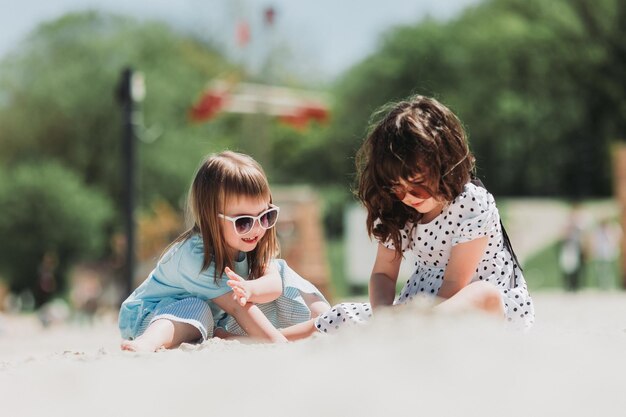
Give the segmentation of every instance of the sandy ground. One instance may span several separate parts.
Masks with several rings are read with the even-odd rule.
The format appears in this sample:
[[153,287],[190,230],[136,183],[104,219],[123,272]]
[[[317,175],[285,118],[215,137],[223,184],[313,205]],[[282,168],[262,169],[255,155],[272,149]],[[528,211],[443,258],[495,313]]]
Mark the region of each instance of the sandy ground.
[[504,329],[499,321],[476,314],[448,316],[434,315],[415,309],[380,315],[369,326],[356,328],[334,337],[323,336],[285,345],[246,344],[211,340],[201,345],[184,345],[179,349],[144,355],[118,351],[119,338],[113,320],[103,320],[92,326],[61,325],[43,330],[32,317],[0,317],[0,415],[8,417],[31,416],[199,416],[251,415],[304,416],[384,416],[398,414],[433,416],[625,416],[626,408],[626,293],[587,292],[578,294],[544,293],[534,294],[538,322],[533,330],[524,334]]

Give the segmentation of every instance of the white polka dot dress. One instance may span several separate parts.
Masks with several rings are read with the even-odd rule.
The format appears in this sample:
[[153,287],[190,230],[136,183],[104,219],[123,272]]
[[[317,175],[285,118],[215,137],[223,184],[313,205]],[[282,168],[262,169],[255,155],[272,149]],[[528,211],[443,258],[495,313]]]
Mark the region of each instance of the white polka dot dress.
[[[445,269],[448,263],[452,246],[483,237],[488,237],[487,247],[471,281],[484,281],[493,284],[501,293],[507,321],[516,327],[529,328],[534,322],[534,306],[521,271],[504,245],[499,213],[492,195],[484,188],[468,183],[461,194],[435,218],[427,224],[407,224],[402,232],[402,250],[407,260],[411,254],[414,259],[415,271],[407,281],[393,304],[406,303],[421,295],[436,296],[442,284]],[[333,317],[332,311],[319,317],[316,323],[319,331],[328,333],[338,329],[334,326],[330,326],[324,316]],[[390,249],[394,249],[393,243],[388,241],[383,244]]]
[[369,303],[342,303],[334,306],[332,309],[318,317],[315,322],[315,325],[318,331],[324,333],[333,333],[345,327],[366,324],[372,316],[372,310]]

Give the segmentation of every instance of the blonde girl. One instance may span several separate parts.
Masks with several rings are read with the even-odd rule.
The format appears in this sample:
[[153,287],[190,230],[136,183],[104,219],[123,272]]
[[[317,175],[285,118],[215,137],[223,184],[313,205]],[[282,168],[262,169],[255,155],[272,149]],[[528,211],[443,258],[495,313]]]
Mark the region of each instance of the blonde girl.
[[123,340],[121,349],[135,351],[155,351],[161,348],[174,348],[182,343],[208,339],[216,333],[225,337],[233,335],[249,336],[261,340],[280,342],[305,336],[298,331],[298,324],[313,320],[320,312],[329,308],[322,294],[311,284],[299,276],[281,260],[276,260],[279,248],[275,227],[280,210],[273,202],[267,179],[260,165],[247,155],[227,151],[207,157],[202,163],[195,176],[189,193],[188,206],[192,226],[172,243],[149,276],[122,304],[119,316],[119,326]]

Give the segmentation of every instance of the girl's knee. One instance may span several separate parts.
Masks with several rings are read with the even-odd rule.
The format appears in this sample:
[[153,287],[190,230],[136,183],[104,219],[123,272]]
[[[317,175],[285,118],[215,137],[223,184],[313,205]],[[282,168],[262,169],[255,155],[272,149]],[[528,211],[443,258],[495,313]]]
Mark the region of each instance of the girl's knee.
[[493,285],[484,281],[478,281],[470,284],[466,287],[470,293],[472,299],[479,308],[488,312],[499,313],[504,313],[503,301],[501,292]]

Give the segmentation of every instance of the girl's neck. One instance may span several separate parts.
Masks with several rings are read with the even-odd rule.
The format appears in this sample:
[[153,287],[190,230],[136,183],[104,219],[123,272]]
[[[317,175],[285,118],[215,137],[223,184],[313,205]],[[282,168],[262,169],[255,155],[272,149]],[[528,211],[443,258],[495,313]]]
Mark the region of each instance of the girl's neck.
[[426,213],[423,214],[419,221],[420,224],[425,224],[429,223],[442,213],[443,210],[446,204],[445,202],[440,202],[430,211]]
[[240,262],[246,259],[246,252],[243,252],[236,249],[230,248],[228,248],[226,255],[227,258],[232,262]]
[[233,257],[234,262],[242,262],[246,257],[246,253],[244,252],[239,251],[235,251],[234,258]]

